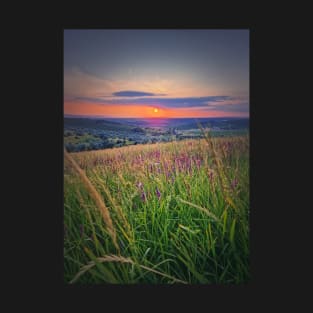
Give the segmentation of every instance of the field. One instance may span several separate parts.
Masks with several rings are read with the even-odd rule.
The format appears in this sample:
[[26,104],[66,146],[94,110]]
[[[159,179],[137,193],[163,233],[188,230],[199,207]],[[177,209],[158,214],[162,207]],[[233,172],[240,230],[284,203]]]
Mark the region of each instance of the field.
[[140,144],[104,150],[64,153],[64,279],[66,283],[91,284],[101,283],[120,284],[212,284],[237,284],[247,282],[250,276],[249,265],[249,136],[221,137],[211,137],[207,135],[202,139],[194,139],[142,145]]

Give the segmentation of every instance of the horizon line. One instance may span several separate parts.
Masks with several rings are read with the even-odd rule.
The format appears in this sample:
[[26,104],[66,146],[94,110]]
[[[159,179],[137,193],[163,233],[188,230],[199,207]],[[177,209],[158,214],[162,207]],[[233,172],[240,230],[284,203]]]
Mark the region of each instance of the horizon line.
[[107,118],[112,119],[187,119],[192,118],[197,119],[216,118],[233,118],[237,119],[242,118],[250,118],[250,116],[221,116],[213,117],[215,116],[207,117],[192,117],[194,116],[186,117],[112,117],[108,116],[88,115],[78,115],[64,114],[63,117],[66,118],[99,118],[103,119]]

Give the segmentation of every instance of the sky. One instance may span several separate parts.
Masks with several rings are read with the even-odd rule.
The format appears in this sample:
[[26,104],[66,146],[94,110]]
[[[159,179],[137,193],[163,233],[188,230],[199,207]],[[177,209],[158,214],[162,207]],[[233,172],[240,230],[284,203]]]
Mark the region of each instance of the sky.
[[182,29],[146,30],[106,30],[64,30],[64,115],[71,115],[118,118],[154,118],[229,117],[249,117],[249,30],[216,30],[200,29],[186,30]]

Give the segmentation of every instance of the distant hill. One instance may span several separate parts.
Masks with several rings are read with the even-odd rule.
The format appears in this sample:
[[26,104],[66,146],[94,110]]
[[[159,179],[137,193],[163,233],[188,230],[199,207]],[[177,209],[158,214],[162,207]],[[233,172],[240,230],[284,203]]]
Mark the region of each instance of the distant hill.
[[249,119],[247,118],[231,118],[227,119],[221,118],[208,118],[204,119],[188,119],[184,122],[185,121],[178,122],[176,126],[174,126],[178,129],[194,129],[198,128],[198,123],[199,123],[204,127],[210,127],[210,128],[214,127],[227,130],[242,129],[249,129]]
[[116,119],[108,118],[107,121],[115,121],[127,125],[142,127],[149,127],[170,128],[174,128],[183,130],[190,129],[194,129],[198,128],[198,122],[204,127],[218,127],[222,129],[249,129],[249,118],[173,118],[169,119],[163,118],[146,118],[138,119],[132,118],[126,119]]
[[212,136],[227,136],[239,135],[248,131],[249,127],[249,119],[222,118],[201,118],[203,119],[187,118],[166,119],[162,118],[138,119],[89,118],[77,117],[73,118],[69,117],[64,117],[64,142],[66,147],[69,152],[75,152],[89,150],[94,150],[132,145],[160,142],[164,142],[194,138],[200,138],[203,136],[199,130],[198,121],[204,128],[209,127],[212,131]]
[[76,128],[89,128],[101,130],[110,130],[125,131],[136,130],[141,127],[175,128],[182,130],[198,128],[198,122],[204,127],[213,127],[228,130],[249,129],[249,118],[180,118],[166,119],[162,118],[148,119],[136,119],[132,118],[126,119],[119,118],[119,119],[108,118],[104,119],[94,118],[74,118],[64,117],[64,124],[65,128],[71,127]]
[[117,130],[121,131],[123,130],[127,131],[132,129],[132,126],[115,121],[109,120],[96,119],[88,118],[64,118],[64,124],[65,128],[73,127],[74,128],[89,128],[103,130]]

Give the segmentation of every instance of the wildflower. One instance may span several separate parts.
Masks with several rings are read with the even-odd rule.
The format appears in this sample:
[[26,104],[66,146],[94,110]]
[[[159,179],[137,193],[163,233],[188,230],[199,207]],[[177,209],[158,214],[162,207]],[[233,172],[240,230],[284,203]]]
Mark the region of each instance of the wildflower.
[[140,182],[138,182],[137,185],[138,188],[142,189],[143,188],[143,184]]
[[143,202],[146,202],[147,198],[146,200],[146,195],[144,191],[141,193],[141,198]]
[[160,199],[161,195],[161,194],[158,188],[156,188],[156,194],[158,198],[158,201]]
[[151,163],[149,166],[149,171],[152,172],[153,172],[153,167]]
[[201,160],[200,159],[196,159],[196,165],[199,169],[200,168],[201,162]]
[[238,183],[238,181],[236,177],[231,183],[231,187],[233,190],[237,187]]

